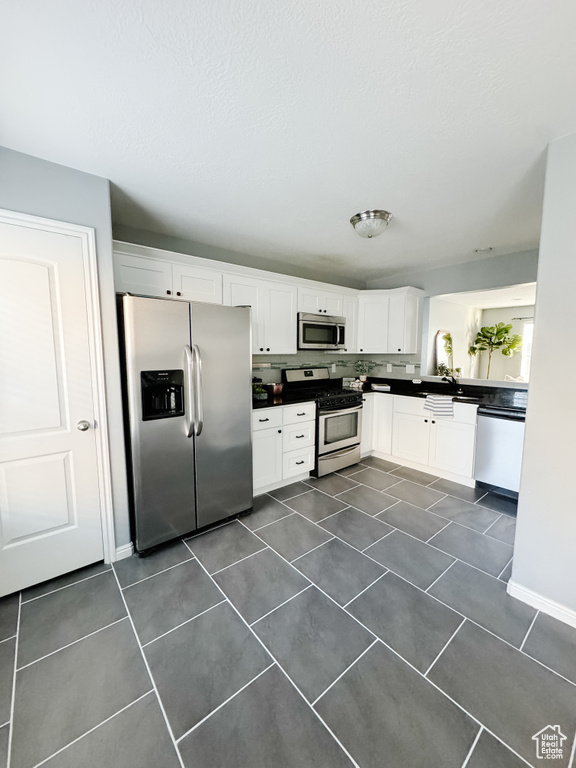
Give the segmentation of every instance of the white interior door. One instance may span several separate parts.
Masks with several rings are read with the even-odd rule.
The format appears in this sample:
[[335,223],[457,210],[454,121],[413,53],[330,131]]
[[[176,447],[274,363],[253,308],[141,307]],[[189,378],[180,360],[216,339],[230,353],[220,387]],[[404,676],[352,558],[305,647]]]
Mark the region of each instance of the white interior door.
[[0,595],[4,595],[99,560],[103,557],[101,506],[90,344],[85,251],[81,237],[19,223],[9,223],[0,215]]

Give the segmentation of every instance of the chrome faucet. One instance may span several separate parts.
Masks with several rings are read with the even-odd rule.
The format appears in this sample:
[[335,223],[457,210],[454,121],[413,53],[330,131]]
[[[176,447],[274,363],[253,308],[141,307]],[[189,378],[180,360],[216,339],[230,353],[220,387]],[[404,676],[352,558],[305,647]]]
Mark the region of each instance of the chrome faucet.
[[452,390],[454,394],[463,394],[463,391],[458,382],[454,376],[447,377],[445,376],[441,378],[443,382],[446,382],[451,385]]

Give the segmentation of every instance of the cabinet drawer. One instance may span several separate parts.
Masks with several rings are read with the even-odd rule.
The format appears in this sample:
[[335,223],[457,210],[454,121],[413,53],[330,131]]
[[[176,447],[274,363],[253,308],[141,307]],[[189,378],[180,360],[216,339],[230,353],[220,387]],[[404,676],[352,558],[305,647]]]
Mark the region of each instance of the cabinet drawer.
[[282,427],[282,410],[281,406],[276,408],[266,409],[260,409],[253,411],[252,418],[252,427],[253,431],[275,427]]
[[307,402],[299,404],[283,407],[283,421],[284,425],[293,424],[301,422],[307,422],[316,418],[316,406],[315,402]]
[[290,451],[283,454],[283,479],[287,479],[291,477],[305,473],[309,473],[314,467],[314,448],[310,447],[305,449]]
[[313,446],[315,442],[315,421],[310,421],[300,424],[285,425],[283,431],[283,451],[299,450],[305,447]]

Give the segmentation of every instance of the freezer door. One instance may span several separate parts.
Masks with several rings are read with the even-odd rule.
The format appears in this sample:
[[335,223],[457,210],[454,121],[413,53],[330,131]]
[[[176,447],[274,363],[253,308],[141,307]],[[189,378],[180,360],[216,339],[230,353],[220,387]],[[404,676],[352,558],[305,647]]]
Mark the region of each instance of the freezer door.
[[250,308],[231,307],[192,302],[191,314],[193,362],[196,402],[195,407],[195,436],[198,528],[252,508],[251,375],[251,339]]
[[127,391],[129,410],[135,540],[136,550],[142,551],[196,529],[194,451],[191,425],[194,419],[189,370],[190,360],[190,306],[187,302],[128,296],[123,296],[123,303],[126,355]]

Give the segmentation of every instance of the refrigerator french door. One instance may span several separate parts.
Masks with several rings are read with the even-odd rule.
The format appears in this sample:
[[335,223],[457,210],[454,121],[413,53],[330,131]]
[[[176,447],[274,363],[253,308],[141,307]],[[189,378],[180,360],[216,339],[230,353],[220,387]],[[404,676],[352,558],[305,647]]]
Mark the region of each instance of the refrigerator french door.
[[126,389],[129,418],[129,466],[131,470],[133,529],[136,551],[142,552],[171,539],[250,509],[252,502],[251,388],[251,346],[250,309],[209,304],[124,295],[122,301],[125,355]]

